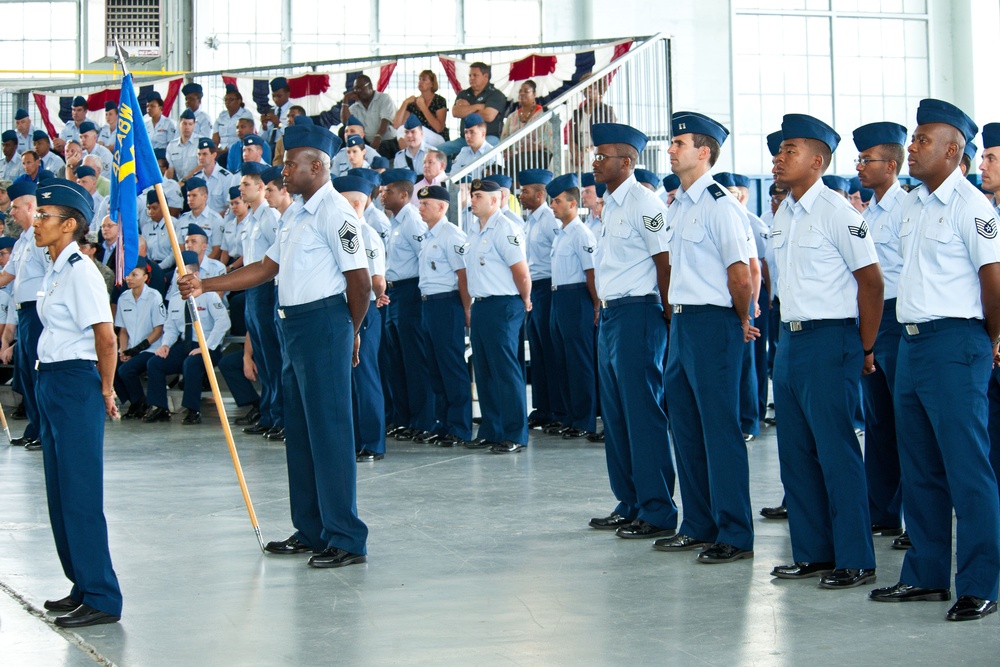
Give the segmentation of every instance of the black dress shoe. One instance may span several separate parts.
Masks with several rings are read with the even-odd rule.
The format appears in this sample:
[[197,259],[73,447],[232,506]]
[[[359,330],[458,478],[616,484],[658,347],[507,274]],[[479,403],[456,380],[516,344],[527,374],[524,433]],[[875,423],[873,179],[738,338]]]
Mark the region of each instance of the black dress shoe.
[[438,440],[441,436],[430,431],[421,431],[413,436],[413,441],[417,443],[426,444],[432,444]]
[[42,443],[40,439],[33,439],[24,444],[24,448],[29,451],[37,451],[42,449]]
[[188,410],[186,416],[182,421],[182,425],[193,425],[202,423],[202,419],[200,411]]
[[66,612],[76,610],[82,603],[69,596],[63,598],[58,600],[46,600],[43,605],[46,610],[57,612]]
[[466,444],[464,440],[453,434],[449,434],[439,438],[439,439],[433,443],[440,447],[458,447]]
[[364,449],[356,454],[356,462],[360,463],[365,462],[372,462],[384,459],[384,453],[375,453]]
[[485,438],[477,438],[471,441],[467,441],[464,446],[469,449],[479,449],[490,448],[495,445],[500,443],[493,441],[486,440]]
[[141,419],[147,413],[149,406],[143,402],[141,403],[137,403],[130,405],[129,410],[121,416],[122,420],[126,420]]
[[28,442],[30,442],[35,439],[24,436],[20,436],[22,437],[12,439],[9,444],[12,446],[24,447]]
[[902,550],[906,550],[912,547],[912,543],[908,534],[905,530],[900,536],[894,539],[891,545],[893,549]]
[[243,416],[237,418],[234,423],[237,425],[251,425],[256,423],[260,418],[261,414],[258,405],[254,404]]
[[710,546],[708,542],[698,540],[689,536],[682,534],[678,534],[672,537],[656,540],[653,545],[653,549],[666,552],[674,552],[687,551]]
[[502,442],[493,444],[490,448],[490,452],[494,454],[505,454],[514,453],[524,450],[525,446],[519,443],[507,440]]
[[560,422],[551,422],[543,427],[543,433],[551,435],[560,435],[570,429],[570,427],[565,425]]
[[874,601],[885,602],[930,601],[948,601],[952,597],[949,589],[933,589],[917,587],[902,583],[898,583],[893,586],[872,590],[869,594],[869,599]]
[[391,437],[400,431],[405,430],[406,426],[398,426],[394,424],[391,424],[386,426],[386,437]]
[[571,428],[562,433],[562,439],[577,439],[587,437],[589,434],[589,432],[583,429]]
[[414,437],[420,433],[420,431],[416,429],[410,428],[406,428],[401,431],[397,432],[393,437],[398,441],[411,441]]
[[802,579],[819,576],[833,571],[836,566],[834,562],[819,562],[815,563],[805,562],[796,562],[789,565],[777,566],[773,568],[770,574],[774,577],[784,579]]
[[602,518],[592,518],[589,522],[590,527],[600,530],[616,530],[621,527],[627,526],[631,524],[633,520],[616,513],[610,515]]
[[997,602],[979,598],[972,596],[964,595],[959,597],[955,604],[947,612],[946,619],[950,621],[955,621],[978,620],[997,611]]
[[529,429],[542,428],[551,423],[549,420],[542,419],[535,417],[528,419],[527,424]]
[[764,419],[764,423],[770,426],[774,426],[776,425],[776,421],[775,417],[765,417]]
[[626,539],[645,539],[669,537],[674,535],[676,531],[673,529],[659,527],[649,523],[641,519],[636,519],[629,525],[620,527],[616,531],[616,536]]
[[851,588],[876,581],[876,570],[872,568],[855,569],[853,568],[836,569],[822,576],[820,580],[819,587],[827,589],[840,589]]
[[903,533],[903,529],[899,527],[886,526],[878,524],[872,524],[872,531],[873,535],[879,535],[887,537],[891,536],[893,537],[901,535]]
[[266,433],[272,428],[269,426],[258,422],[248,426],[242,429],[244,433],[254,435],[261,435]]
[[745,550],[739,549],[731,545],[723,543],[715,543],[702,551],[697,558],[698,562],[710,564],[727,563],[742,559],[752,559],[755,553],[751,550]]
[[272,441],[285,441],[285,429],[282,427],[273,427],[263,435],[267,440]]
[[305,553],[313,550],[303,542],[293,536],[283,541],[272,541],[267,543],[264,550],[270,553],[281,555],[288,555]]
[[587,440],[591,442],[605,442],[605,431],[601,431],[596,433],[592,433],[587,436]]
[[472,423],[476,425],[478,425],[482,424],[482,417],[473,417],[472,419]]
[[11,413],[11,417],[16,420],[23,420],[27,418],[25,407],[22,403],[15,408]]
[[778,520],[787,520],[787,507],[783,504],[776,507],[765,507],[760,510],[760,515],[767,519]]
[[151,406],[143,419],[143,423],[151,423],[163,421],[170,421],[171,417],[171,413],[167,409],[157,406]]
[[319,568],[335,568],[353,564],[366,562],[366,556],[363,555],[353,554],[338,548],[328,548],[318,554],[311,557],[308,562],[308,565]]
[[69,613],[58,617],[55,620],[56,625],[67,628],[76,628],[104,624],[115,623],[120,620],[120,616],[112,615],[92,608],[85,604],[81,604],[75,609]]

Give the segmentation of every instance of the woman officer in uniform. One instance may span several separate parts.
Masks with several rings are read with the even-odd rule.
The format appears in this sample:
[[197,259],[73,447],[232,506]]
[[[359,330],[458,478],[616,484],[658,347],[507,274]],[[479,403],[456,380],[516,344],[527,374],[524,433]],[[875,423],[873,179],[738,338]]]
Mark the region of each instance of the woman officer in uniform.
[[36,383],[49,514],[60,562],[73,587],[66,598],[44,602],[47,610],[70,612],[55,619],[56,625],[73,628],[119,621],[122,607],[121,591],[110,558],[106,520],[103,511],[103,443],[105,414],[113,419],[118,416],[113,389],[117,347],[106,285],[96,266],[79,252],[77,241],[87,233],[93,212],[91,195],[80,186],[64,179],[50,179],[39,186],[37,193],[38,208],[34,223],[36,245],[47,248],[52,261],[43,279],[36,305],[43,328],[38,345],[38,375]]

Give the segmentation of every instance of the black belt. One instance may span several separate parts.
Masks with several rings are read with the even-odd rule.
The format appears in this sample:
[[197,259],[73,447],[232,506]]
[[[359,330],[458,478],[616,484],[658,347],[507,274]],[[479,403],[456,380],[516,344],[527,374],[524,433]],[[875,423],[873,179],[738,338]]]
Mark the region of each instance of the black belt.
[[411,279],[406,279],[391,281],[387,281],[387,287],[391,288],[396,287],[401,287],[406,286],[412,284],[417,284],[420,278],[409,278]]
[[980,319],[950,318],[944,318],[926,322],[914,323],[907,323],[903,324],[904,333],[908,336],[912,336],[964,326],[984,326],[984,321]]
[[587,289],[589,287],[585,281],[584,283],[578,283],[559,285],[552,285],[551,289],[553,292],[558,291],[583,290]]
[[857,325],[857,318],[844,318],[842,319],[822,319],[803,321],[796,321],[782,322],[782,328],[787,331],[796,332],[834,326],[838,326]]
[[54,362],[46,362],[36,361],[36,371],[51,371],[81,368],[94,368],[97,361],[81,359],[74,359]]
[[732,311],[733,307],[726,307],[708,304],[690,305],[680,304],[676,304],[671,306],[673,314],[690,314],[714,312]]
[[25,301],[16,303],[16,310],[20,310],[25,307],[32,306],[30,307],[34,308],[36,303],[35,299],[30,301]]
[[654,294],[625,297],[615,299],[605,300],[601,300],[601,304],[603,308],[612,308],[631,304],[644,303],[653,304],[660,303],[660,297]]
[[421,301],[429,301],[445,299],[450,299],[457,298],[459,294],[458,290],[453,290],[453,291],[441,293],[426,295],[421,295]]
[[290,315],[296,315],[321,309],[333,305],[346,302],[346,293],[342,292],[334,295],[304,304],[288,306],[279,306],[277,310],[279,317],[283,319]]
[[520,298],[520,295],[491,295],[493,296],[481,297],[475,297],[474,300],[476,302],[480,302],[491,299],[503,299]]

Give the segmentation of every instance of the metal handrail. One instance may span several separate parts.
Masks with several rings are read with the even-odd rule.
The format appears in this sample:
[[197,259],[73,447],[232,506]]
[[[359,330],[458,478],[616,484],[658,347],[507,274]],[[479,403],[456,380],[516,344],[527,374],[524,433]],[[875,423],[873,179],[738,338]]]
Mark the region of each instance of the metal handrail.
[[551,119],[568,100],[572,96],[576,96],[591,86],[598,80],[629,62],[661,40],[666,39],[666,35],[661,32],[650,37],[641,44],[599,70],[592,73],[590,77],[580,80],[578,84],[550,102],[549,110],[520,129],[498,143],[490,150],[465,167],[451,175],[446,180],[454,184],[458,183],[466,176],[496,159],[497,151],[502,151],[517,143],[522,139]]

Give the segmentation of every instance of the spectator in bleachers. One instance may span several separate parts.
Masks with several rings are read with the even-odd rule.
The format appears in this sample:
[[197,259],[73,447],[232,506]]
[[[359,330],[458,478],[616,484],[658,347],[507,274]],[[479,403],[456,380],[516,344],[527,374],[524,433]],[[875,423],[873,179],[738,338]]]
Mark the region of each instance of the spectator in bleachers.
[[15,113],[14,119],[18,145],[17,152],[20,153],[33,148],[34,138],[34,126],[26,109],[22,108],[18,108]]
[[113,157],[112,153],[98,143],[98,130],[96,124],[87,121],[80,126],[81,133],[80,136],[80,143],[83,150],[83,157],[95,156],[100,159],[100,173],[105,177],[110,178],[113,161]]
[[417,119],[424,129],[424,141],[428,146],[436,147],[449,140],[449,131],[446,124],[448,107],[445,98],[437,94],[438,87],[438,80],[436,74],[430,70],[423,70],[418,77],[418,95],[409,97],[402,103],[397,111],[392,125],[398,129],[405,126],[411,116]]
[[21,159],[24,173],[16,179],[16,181],[29,180],[37,185],[41,176],[47,175],[52,176],[51,172],[43,169],[37,154],[33,151],[27,151],[21,155]]
[[65,164],[64,158],[51,151],[51,141],[49,136],[44,130],[36,130],[33,135],[34,149],[43,163],[43,167],[56,174]]
[[64,178],[68,180],[75,180],[75,169],[82,164],[83,156],[83,150],[80,142],[77,138],[66,142],[65,147],[65,163],[56,173],[57,178]]
[[101,174],[101,160],[96,156],[91,155],[84,158],[82,162],[84,166],[88,166],[95,170],[96,178],[96,190],[101,196],[106,197],[110,194],[110,180]]
[[[534,168],[547,169],[553,153],[553,137],[551,123],[545,123],[518,144],[506,150],[505,161],[512,166],[512,171]],[[519,131],[544,113],[543,107],[536,102],[536,83],[532,80],[528,80],[520,85],[518,96],[518,105],[510,115],[506,118],[501,136],[501,141]]]
[[167,283],[165,275],[163,271],[156,262],[152,261],[148,256],[148,248],[146,238],[140,234],[138,241],[138,258],[146,263],[146,271],[149,277],[148,284],[165,298],[167,291]]
[[[105,198],[97,192],[97,173],[92,167],[85,165],[81,165],[76,171],[76,182],[84,188],[91,196],[93,203],[93,208],[95,212],[100,210]],[[91,224],[92,231],[96,229],[95,225],[99,226],[101,218],[98,218],[96,214]]]
[[486,126],[486,141],[492,146],[498,143],[502,128],[502,121],[508,105],[507,98],[490,83],[491,67],[479,61],[470,65],[469,78],[470,87],[459,93],[452,108],[452,115],[456,118],[462,119],[460,130],[462,136],[452,141],[446,142],[437,147],[450,157],[457,155],[467,145],[464,133],[469,127],[467,119],[470,114],[476,114]]
[[346,124],[351,116],[358,119],[362,122],[369,144],[380,154],[391,159],[399,149],[393,122],[397,108],[389,95],[375,90],[370,78],[363,74],[355,78],[352,90],[345,95],[341,108],[341,122]]
[[161,340],[166,319],[166,311],[161,294],[148,284],[150,280],[147,263],[142,257],[135,267],[125,278],[128,289],[121,295],[114,322],[115,327],[119,328],[118,338],[119,360],[115,380],[115,391],[122,402],[129,401],[129,410],[122,415],[122,419],[142,419],[149,410],[141,380],[141,376]]
[[221,244],[223,221],[221,215],[207,207],[209,198],[207,184],[202,178],[193,177],[187,181],[187,202],[190,210],[181,215],[175,223],[179,238],[182,230],[188,230],[193,226],[200,228],[206,233],[206,243],[210,240],[211,251],[208,256],[216,260],[221,254]]
[[[198,160],[201,170],[194,175],[207,183],[209,198],[209,209],[221,214],[229,207],[228,190],[234,180],[232,173],[218,164],[218,149],[213,139],[200,138],[198,144]],[[178,214],[171,211],[171,215],[179,215]]]
[[116,103],[108,100],[105,104],[105,115],[106,125],[100,128],[98,136],[98,143],[107,149],[113,154],[116,137],[118,120],[118,108]]
[[0,178],[0,212],[3,216],[1,227],[2,227],[2,235],[15,239],[19,238],[22,231],[20,226],[11,214],[11,201],[7,190],[11,187],[12,181],[7,180]]
[[[288,108],[286,126],[296,124],[294,119],[301,116],[305,118],[305,122],[311,123],[313,121],[307,115],[305,109],[301,106],[293,105]],[[274,155],[271,164],[276,166],[283,164],[284,152],[283,133],[279,136],[274,145]]]
[[2,133],[2,147],[3,155],[0,159],[0,177],[12,181],[21,176],[24,172],[22,161],[17,149],[18,145],[17,132],[14,130],[7,130]]
[[[237,185],[242,174],[241,170],[244,163],[258,163],[266,166],[270,165],[270,150],[263,138],[251,131],[246,133],[241,136],[241,141],[243,146],[239,166],[235,169],[229,168],[234,175],[233,180]],[[235,155],[235,151],[231,150],[229,156]],[[241,120],[240,125],[243,126],[247,123]]]
[[153,91],[147,98],[147,114],[144,120],[147,133],[154,149],[159,148],[164,148],[178,136],[178,128],[173,120],[163,115],[163,101],[159,93]]
[[[487,140],[487,124],[484,118],[476,112],[465,117],[464,140],[466,144],[457,155],[448,174],[455,174],[482,156],[490,152],[492,146]],[[499,154],[471,174],[476,179],[484,172],[485,168],[495,165],[502,165],[502,158]]]
[[[345,175],[351,167],[348,161],[345,144],[334,156],[331,162],[331,174],[334,178]],[[366,131],[362,121],[353,115],[350,115],[344,127],[344,142],[346,143],[351,136],[358,135],[364,140]],[[375,158],[379,157],[379,153],[371,145],[365,145],[365,161],[371,164]],[[340,139],[334,141],[335,149]]]
[[212,121],[208,113],[201,109],[201,105],[203,98],[203,87],[199,84],[193,82],[184,85],[180,91],[184,96],[186,108],[195,114],[195,121],[194,136],[196,139],[204,137],[208,138],[212,138],[213,126]]
[[92,231],[87,234],[84,238],[78,242],[80,248],[80,252],[94,261],[104,280],[110,297],[114,289],[114,272],[97,258],[97,253],[99,245],[98,236],[98,232]]
[[414,185],[414,194],[410,202],[415,206],[419,206],[418,193],[421,188],[432,185],[440,185],[448,175],[445,172],[447,161],[447,156],[439,150],[431,148],[426,151],[423,161],[423,177]]
[[224,160],[227,156],[230,146],[237,142],[237,122],[242,118],[254,119],[251,112],[245,108],[242,95],[234,84],[227,84],[224,99],[225,109],[218,116],[213,126],[212,141],[218,149],[218,158]]
[[[591,129],[594,124],[601,123],[617,123],[613,108],[601,100],[607,88],[607,82],[602,77],[585,90],[583,102],[572,114],[569,124],[569,151],[572,171],[588,171],[590,167],[590,153],[593,148],[591,137]],[[592,75],[588,74],[586,78]]]
[[[143,420],[147,423],[170,420],[167,397],[166,375],[181,373],[184,379],[184,391],[182,406],[188,410],[182,423],[188,425],[201,423],[200,405],[203,380],[205,376],[205,367],[193,328],[193,317],[187,304],[178,294],[170,298],[164,332],[160,345],[147,363],[148,400],[150,407]],[[205,292],[194,299],[213,366],[221,357],[221,346],[230,326],[229,314],[217,292]],[[187,271],[194,273],[199,272],[199,258],[196,252],[187,250],[182,254]]]
[[188,179],[201,169],[198,160],[198,142],[193,133],[196,125],[196,115],[189,109],[185,109],[180,118],[179,135],[166,146],[166,158],[170,166],[164,175],[168,178],[180,181]]
[[344,149],[346,152],[348,163],[348,169],[361,168],[369,168],[370,164],[365,158],[365,147],[364,140],[358,135],[352,135],[347,138]]
[[80,137],[80,131],[79,126],[86,121],[87,107],[87,100],[82,96],[75,96],[72,102],[71,115],[71,122],[66,123],[53,143],[54,150],[61,153],[66,149],[66,144],[73,140],[79,141]]
[[261,134],[268,145],[273,147],[281,137],[286,126],[291,105],[289,84],[286,77],[280,76],[270,80],[271,96],[274,106],[261,115]]
[[424,129],[415,115],[411,115],[403,125],[403,146],[395,155],[392,167],[411,169],[421,176],[423,169],[423,161],[429,147],[424,140]]

